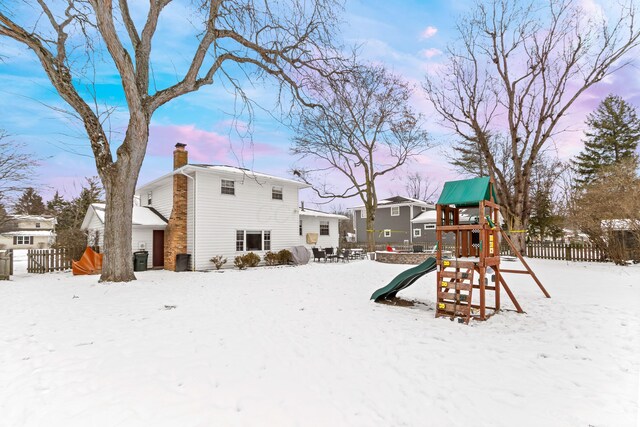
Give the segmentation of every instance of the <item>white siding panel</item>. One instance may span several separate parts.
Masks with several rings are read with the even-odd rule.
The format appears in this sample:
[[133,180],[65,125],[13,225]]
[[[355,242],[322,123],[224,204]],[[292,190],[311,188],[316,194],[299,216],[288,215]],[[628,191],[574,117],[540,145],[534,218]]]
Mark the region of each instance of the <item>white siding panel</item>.
[[194,201],[195,187],[199,185],[196,181],[194,186],[194,179],[187,178],[188,182],[187,199],[187,253],[191,254],[190,267],[191,269],[195,260],[193,248],[194,242]]
[[[197,172],[196,177],[198,187],[196,213],[196,269],[210,269],[214,267],[209,260],[212,256],[221,255],[228,258],[227,266],[233,266],[233,258],[246,252],[236,252],[235,248],[236,230],[271,230],[271,250],[276,251],[290,248],[300,243],[298,232],[298,187],[291,185],[273,184],[267,180],[257,181],[248,177],[239,181],[236,176],[215,175],[204,172]],[[235,195],[221,194],[221,179],[235,179]],[[272,200],[272,185],[283,186],[283,200]],[[265,251],[258,252],[261,257]]]
[[[98,217],[92,207],[88,212],[88,214],[91,215],[87,229],[88,237],[92,240],[97,232],[98,236],[98,240],[96,243],[100,248],[102,252],[104,243],[104,225],[102,221]],[[89,243],[93,243],[91,240]]]
[[136,194],[140,199],[140,205],[143,206],[151,206],[167,219],[169,219],[171,213],[173,200],[173,183],[172,179],[167,179],[160,185],[152,189],[152,201],[151,205],[148,204],[148,191],[142,191]]
[[[308,248],[317,247],[339,247],[339,230],[338,226],[339,220],[335,218],[326,218],[306,216],[299,216],[302,220],[302,236],[299,236],[300,240],[300,245],[304,245]],[[329,236],[325,236],[319,235],[320,231],[320,220],[329,220]],[[318,243],[314,245],[308,244],[306,242],[306,233],[318,233]]]
[[[145,250],[148,252],[148,262],[147,264],[148,268],[152,268],[153,252],[153,229],[149,228],[142,228],[134,226],[132,232],[132,251]],[[140,248],[144,244],[144,249]]]

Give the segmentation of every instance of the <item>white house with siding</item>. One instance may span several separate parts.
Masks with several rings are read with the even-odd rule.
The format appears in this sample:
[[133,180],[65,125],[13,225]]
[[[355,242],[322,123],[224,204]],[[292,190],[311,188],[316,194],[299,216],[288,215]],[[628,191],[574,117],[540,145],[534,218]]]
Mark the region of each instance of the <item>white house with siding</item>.
[[339,227],[340,220],[348,220],[349,218],[343,215],[327,213],[302,207],[299,214],[299,226],[300,244],[310,248],[314,246],[323,248],[330,247],[338,247],[340,242]]
[[[267,251],[277,251],[303,245],[309,249],[313,246],[339,246],[339,235],[338,222],[345,217],[299,207],[299,190],[306,188],[306,184],[293,180],[255,172],[241,168],[219,165],[189,164],[185,144],[177,144],[174,153],[174,170],[136,189],[136,199],[139,206],[134,207],[132,247],[134,251],[144,247],[149,252],[149,267],[161,267],[172,270],[176,270],[176,255],[182,253],[190,254],[190,269],[205,270],[215,268],[209,260],[214,256],[220,255],[228,259],[227,267],[232,267],[234,258],[249,252],[254,252],[262,257]],[[83,224],[83,229],[97,231],[104,227],[104,205],[91,206]],[[306,234],[317,234],[317,243],[307,243]]]
[[28,215],[10,215],[7,222],[0,231],[0,249],[38,249],[49,248],[55,240],[55,231],[56,219],[50,216]]
[[[148,251],[148,268],[163,266],[164,249],[164,231],[168,221],[158,212],[153,209],[147,207],[133,206],[132,233],[132,247],[133,251],[144,250]],[[105,215],[105,205],[100,203],[94,203],[89,207],[82,224],[81,229],[86,230],[88,234],[88,245],[103,247]]]

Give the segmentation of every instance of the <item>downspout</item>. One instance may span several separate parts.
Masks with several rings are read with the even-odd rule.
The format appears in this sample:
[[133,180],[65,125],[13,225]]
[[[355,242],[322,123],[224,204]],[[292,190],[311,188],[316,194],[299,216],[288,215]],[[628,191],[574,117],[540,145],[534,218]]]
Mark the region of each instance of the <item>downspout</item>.
[[[193,244],[192,253],[193,251],[192,271],[196,271],[195,264],[196,266],[196,199],[196,181],[195,177],[193,177],[185,173],[184,168],[181,168],[180,173],[188,178],[192,180],[193,194],[193,223],[192,228],[193,236],[192,240]],[[196,173],[194,170],[194,175]],[[187,207],[188,210],[188,204]],[[188,213],[187,216],[188,219]]]

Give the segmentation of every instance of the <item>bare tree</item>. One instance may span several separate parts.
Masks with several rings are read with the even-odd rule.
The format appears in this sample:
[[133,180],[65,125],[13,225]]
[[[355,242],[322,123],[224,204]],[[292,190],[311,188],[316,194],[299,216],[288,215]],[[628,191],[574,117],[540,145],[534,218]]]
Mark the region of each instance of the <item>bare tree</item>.
[[[331,51],[335,2],[331,0],[291,0],[275,3],[250,0],[198,0],[190,3],[192,24],[198,33],[186,72],[172,85],[160,88],[150,84],[151,54],[159,19],[171,0],[151,0],[145,16],[132,16],[128,0],[67,0],[63,2],[31,0],[24,2],[35,11],[30,22],[24,22],[25,14],[14,14],[10,5],[0,6],[0,35],[16,40],[34,52],[54,88],[81,119],[94,155],[98,173],[105,189],[106,205],[104,244],[104,260],[101,281],[129,281],[135,279],[131,261],[132,210],[135,187],[148,142],[150,120],[158,108],[176,98],[225,79],[233,88],[241,91],[240,83],[234,76],[245,73],[251,81],[266,77],[275,78],[281,85],[281,93],[290,93],[292,99],[301,100],[307,74],[330,68],[325,66]],[[115,150],[116,141],[109,138],[92,94],[81,93],[78,81],[86,73],[87,62],[79,59],[83,52],[90,57],[89,66],[93,64],[93,57],[105,57],[105,67],[114,66],[120,78],[129,116],[123,139]],[[249,99],[243,91],[239,93],[245,102]]]
[[[428,96],[446,125],[464,141],[476,145],[486,161],[490,175],[495,179],[498,195],[514,228],[523,229],[527,228],[530,200],[531,170],[541,151],[550,140],[562,130],[560,122],[574,102],[589,88],[628,63],[624,56],[640,43],[634,1],[622,6],[619,19],[591,18],[571,0],[548,0],[542,6],[538,1],[489,0],[480,4],[457,25],[460,43],[450,48],[448,64],[438,76],[428,77],[424,86]],[[514,172],[513,183],[502,174],[491,151],[491,136],[503,132],[507,139]],[[524,236],[520,234],[515,240],[521,250],[524,246]]]
[[[400,167],[409,159],[425,150],[428,145],[427,133],[421,127],[422,117],[411,108],[409,100],[413,90],[407,83],[381,66],[357,66],[349,72],[317,81],[314,92],[316,101],[321,107],[302,110],[292,152],[304,159],[313,160],[315,168],[300,168],[293,172],[313,188],[319,197],[329,199],[359,197],[364,204],[366,211],[366,222],[369,250],[374,250],[375,244],[374,226],[375,214],[378,202],[376,183],[379,178]],[[327,184],[324,180],[328,174],[337,174],[348,182],[340,189]]]
[[419,172],[414,172],[406,176],[406,181],[405,190],[409,197],[419,200],[433,202],[433,198],[436,194],[438,190],[437,186],[430,181],[429,178]]
[[636,259],[640,258],[640,197],[640,178],[637,174],[635,159],[626,159],[613,166],[606,166],[596,173],[596,179],[584,186],[581,192],[576,195],[574,208],[571,213],[572,219],[581,232],[586,233],[592,242],[605,251],[610,259],[618,265],[626,265],[626,261],[631,258]]
[[4,204],[6,201],[17,193],[25,190],[32,181],[33,172],[38,160],[33,155],[25,152],[23,146],[8,139],[9,137],[5,131],[0,130],[0,203],[3,207],[0,213],[0,226],[8,220]]

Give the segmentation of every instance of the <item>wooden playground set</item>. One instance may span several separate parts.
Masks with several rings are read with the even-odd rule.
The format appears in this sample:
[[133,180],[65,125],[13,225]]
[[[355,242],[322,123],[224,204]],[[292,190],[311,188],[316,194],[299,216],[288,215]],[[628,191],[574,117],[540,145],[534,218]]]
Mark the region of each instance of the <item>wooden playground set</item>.
[[[551,297],[515,246],[505,231],[500,228],[500,206],[497,202],[493,181],[487,177],[473,179],[447,182],[436,206],[437,213],[436,236],[438,243],[438,249],[436,254],[437,272],[437,297],[436,316],[461,317],[467,324],[471,318],[484,320],[501,310],[501,290],[504,290],[519,313],[524,312],[507,283],[504,274],[527,274],[531,276],[546,297]],[[499,249],[501,238],[505,240],[513,253],[524,266],[525,270],[502,268]],[[441,250],[444,233],[455,233],[456,251],[452,259],[443,259]],[[477,224],[461,224],[461,210],[478,207]],[[488,305],[488,292],[493,292],[493,306]],[[477,303],[473,301],[477,291]],[[476,274],[479,280],[474,281]]]
[[[394,298],[399,290],[404,289],[429,272],[437,271],[436,298],[436,317],[458,318],[460,322],[468,323],[470,319],[485,320],[501,310],[501,291],[504,290],[513,304],[517,312],[524,313],[508,284],[504,274],[530,275],[546,297],[550,298],[549,294],[510,239],[507,232],[500,227],[500,206],[496,197],[493,181],[488,176],[474,179],[446,182],[436,206],[436,238],[438,243],[435,258],[429,258],[421,264],[397,276],[389,285],[376,291],[371,298],[377,301]],[[501,238],[507,243],[516,258],[521,262],[524,269],[502,268],[499,248]],[[453,233],[455,238],[455,250],[451,257],[442,257],[443,238],[446,233]],[[478,212],[475,217],[477,221],[462,220],[464,210],[468,212],[477,208]]]

